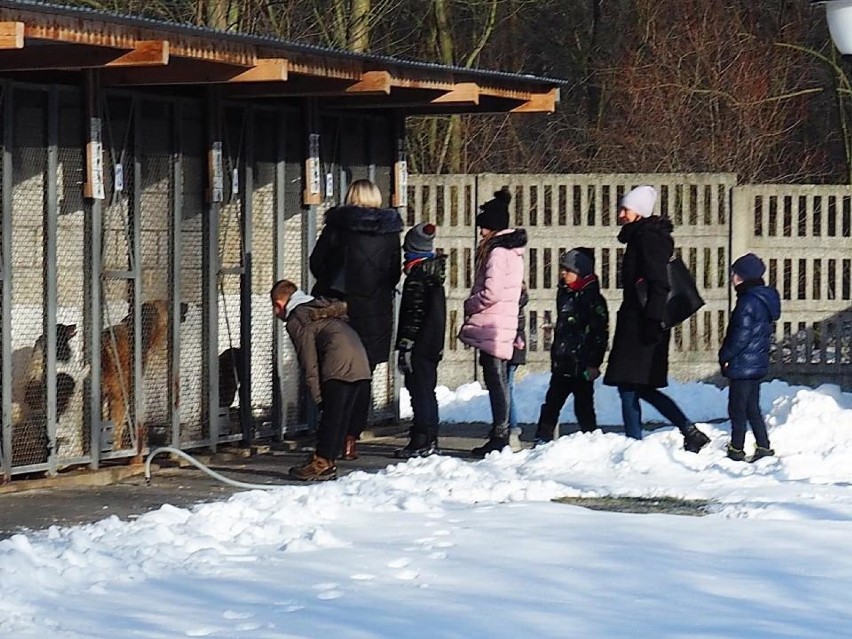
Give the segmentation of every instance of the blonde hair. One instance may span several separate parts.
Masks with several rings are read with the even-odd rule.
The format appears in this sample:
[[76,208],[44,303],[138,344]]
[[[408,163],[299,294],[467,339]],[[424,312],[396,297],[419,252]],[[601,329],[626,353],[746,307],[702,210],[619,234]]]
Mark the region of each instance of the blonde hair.
[[360,206],[368,208],[380,208],[382,205],[382,195],[378,187],[372,181],[365,179],[361,179],[353,181],[348,188],[345,199],[345,204]]

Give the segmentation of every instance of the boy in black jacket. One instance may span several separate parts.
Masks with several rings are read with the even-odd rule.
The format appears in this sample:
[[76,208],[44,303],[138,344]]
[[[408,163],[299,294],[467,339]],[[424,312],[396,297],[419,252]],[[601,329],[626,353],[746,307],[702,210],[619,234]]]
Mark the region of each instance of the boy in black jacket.
[[398,368],[404,376],[405,386],[410,395],[413,417],[409,443],[394,454],[399,458],[423,457],[437,452],[438,426],[438,405],[435,393],[438,363],[442,360],[446,319],[446,299],[444,289],[446,256],[434,253],[435,224],[420,223],[408,231],[403,242],[405,279],[400,307],[396,347],[398,351]]
[[574,394],[576,418],[582,432],[593,432],[597,427],[594,405],[594,381],[600,374],[600,368],[608,343],[608,311],[606,301],[601,295],[598,279],[594,272],[594,253],[592,249],[580,247],[563,254],[560,259],[560,280],[557,296],[557,320],[551,352],[551,379],[544,403],[541,408],[535,443],[539,445],[553,440],[561,409],[570,394]]

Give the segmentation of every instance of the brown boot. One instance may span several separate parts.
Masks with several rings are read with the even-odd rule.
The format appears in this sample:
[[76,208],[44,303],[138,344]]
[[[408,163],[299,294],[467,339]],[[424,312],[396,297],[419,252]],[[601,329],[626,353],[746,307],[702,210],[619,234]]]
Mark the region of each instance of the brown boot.
[[295,466],[290,469],[289,474],[291,478],[303,481],[320,481],[336,479],[336,466],[333,461],[314,454],[306,463],[300,466]]
[[341,458],[345,460],[354,460],[358,459],[357,446],[357,436],[346,435],[343,451]]

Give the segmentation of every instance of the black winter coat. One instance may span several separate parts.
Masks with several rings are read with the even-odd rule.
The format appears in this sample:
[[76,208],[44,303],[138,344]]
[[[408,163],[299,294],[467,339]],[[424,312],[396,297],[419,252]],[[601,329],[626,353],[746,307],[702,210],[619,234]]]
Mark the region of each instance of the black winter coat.
[[781,310],[780,297],[776,289],[766,286],[762,278],[742,282],[736,289],[738,299],[729,321],[726,335],[719,352],[719,362],[724,376],[730,379],[761,379],[768,373],[770,348],[773,335],[773,323],[779,319]]
[[333,297],[344,300],[348,303],[350,324],[362,340],[372,367],[389,360],[393,323],[393,298],[396,285],[399,281],[401,261],[400,234],[403,227],[402,219],[396,209],[376,209],[345,205],[328,210],[324,227],[310,258],[310,269],[317,281],[311,292],[315,296]]
[[577,292],[561,282],[557,293],[557,321],[551,351],[551,370],[554,375],[580,378],[588,367],[599,368],[604,359],[609,337],[607,304],[600,291],[599,282],[595,279]]
[[[673,227],[668,218],[653,216],[624,225],[617,239],[626,245],[622,265],[623,300],[617,314],[615,334],[604,379],[605,384],[615,386],[629,386],[666,387],[667,383],[670,331],[664,331],[657,342],[653,344],[645,343],[642,337],[642,330],[645,319],[661,321],[665,316],[669,289],[667,265],[674,251],[674,245],[671,235]],[[647,288],[647,304],[642,307],[635,283],[641,279],[645,281]]]
[[526,317],[525,308],[529,301],[529,295],[526,286],[523,287],[519,301],[518,328],[515,340],[513,355],[511,360],[509,360],[509,364],[515,366],[526,365],[527,356]]
[[419,263],[412,267],[405,280],[401,299],[397,334],[396,349],[400,350],[409,349],[417,356],[436,362],[442,360],[444,344],[446,323],[446,297],[444,289],[446,262],[446,256],[440,255]]

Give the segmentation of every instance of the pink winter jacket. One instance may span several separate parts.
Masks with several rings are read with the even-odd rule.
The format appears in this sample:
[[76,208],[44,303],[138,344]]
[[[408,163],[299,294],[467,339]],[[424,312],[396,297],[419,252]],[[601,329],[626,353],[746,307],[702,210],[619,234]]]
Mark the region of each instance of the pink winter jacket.
[[523,254],[527,239],[526,231],[522,229],[507,229],[499,232],[488,240],[491,246],[484,265],[478,268],[470,296],[464,302],[465,320],[458,337],[463,343],[481,350],[499,359],[510,360],[513,355],[513,344],[517,334],[519,301],[524,280],[524,265]]

